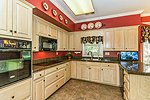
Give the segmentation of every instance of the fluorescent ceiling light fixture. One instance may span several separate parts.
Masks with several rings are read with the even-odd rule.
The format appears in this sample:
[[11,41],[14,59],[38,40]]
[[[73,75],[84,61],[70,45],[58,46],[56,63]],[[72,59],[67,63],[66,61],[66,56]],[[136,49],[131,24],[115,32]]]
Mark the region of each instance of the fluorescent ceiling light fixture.
[[85,14],[94,13],[94,9],[92,3],[92,1],[90,0],[63,0],[66,4],[71,10],[75,15],[81,15]]

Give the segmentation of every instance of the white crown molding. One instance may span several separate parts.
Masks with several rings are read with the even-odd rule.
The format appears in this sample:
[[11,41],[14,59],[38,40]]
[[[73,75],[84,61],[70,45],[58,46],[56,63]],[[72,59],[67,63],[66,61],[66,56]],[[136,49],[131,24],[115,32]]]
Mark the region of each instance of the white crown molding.
[[70,13],[69,15],[62,6],[55,0],[48,0],[51,2],[60,10],[71,20],[75,23],[76,20],[71,16],[70,17]]
[[141,18],[142,17],[150,16],[150,13],[145,13],[141,14]]
[[83,20],[79,20],[74,23],[79,23],[84,22],[98,20],[105,19],[117,17],[125,16],[137,14],[141,14],[144,10],[138,10],[140,11],[136,11],[124,13],[117,14],[105,16],[92,18]]
[[142,24],[150,25],[150,22],[142,22]]

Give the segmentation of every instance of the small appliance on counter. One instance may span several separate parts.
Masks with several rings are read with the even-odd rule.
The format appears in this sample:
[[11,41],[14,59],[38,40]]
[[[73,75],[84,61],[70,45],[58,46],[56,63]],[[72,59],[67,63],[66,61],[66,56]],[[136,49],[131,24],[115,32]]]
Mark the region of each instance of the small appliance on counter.
[[0,88],[5,87],[5,86],[21,80],[31,77],[31,41],[18,40],[12,39],[0,38]]
[[120,60],[123,61],[138,61],[138,52],[121,52],[121,55]]
[[57,49],[57,39],[48,38],[40,36],[39,37],[39,50],[42,51],[56,51]]

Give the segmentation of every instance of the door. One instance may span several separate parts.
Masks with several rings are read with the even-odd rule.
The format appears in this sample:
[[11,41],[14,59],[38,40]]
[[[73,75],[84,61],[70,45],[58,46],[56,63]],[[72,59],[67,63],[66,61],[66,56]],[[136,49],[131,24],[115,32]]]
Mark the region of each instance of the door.
[[77,71],[76,61],[71,61],[71,78],[76,78],[77,76],[77,72],[76,69]]
[[32,8],[30,7],[18,0],[13,0],[13,11],[14,9],[13,14],[13,35],[16,36],[26,38],[31,38],[32,32]]
[[75,50],[74,41],[74,35],[75,34],[71,33],[69,35],[69,42],[68,40],[69,44],[69,50]]
[[138,27],[136,26],[132,27],[127,27],[125,31],[125,50],[128,51],[138,51]]
[[90,66],[89,74],[90,78],[90,81],[100,82],[100,66]]
[[53,27],[49,27],[49,33],[48,37],[50,34],[50,38],[57,39],[57,29]]
[[81,51],[81,38],[79,34],[74,34],[74,40],[75,50],[77,51]]
[[113,30],[111,29],[107,29],[104,33],[104,50],[107,51],[111,50],[112,52],[113,48],[113,40],[114,42],[113,36],[114,38],[113,34]]
[[69,66],[65,68],[65,82],[67,82],[71,77],[71,71],[70,64]]
[[57,47],[58,45],[57,49],[60,50],[64,50],[64,39],[63,32],[59,30],[58,33],[58,42]]
[[101,81],[104,83],[112,84],[116,84],[116,76],[117,78],[116,73],[116,68],[114,67],[101,67]]
[[114,29],[114,44],[113,48],[115,51],[119,51],[124,50],[124,29],[118,28],[120,29]]
[[39,78],[41,79],[38,79],[34,81],[33,82],[33,100],[45,100],[44,97],[44,89],[45,91],[44,86],[44,78]]
[[0,14],[1,12],[0,21],[0,34],[7,35],[12,35],[12,0],[0,0]]

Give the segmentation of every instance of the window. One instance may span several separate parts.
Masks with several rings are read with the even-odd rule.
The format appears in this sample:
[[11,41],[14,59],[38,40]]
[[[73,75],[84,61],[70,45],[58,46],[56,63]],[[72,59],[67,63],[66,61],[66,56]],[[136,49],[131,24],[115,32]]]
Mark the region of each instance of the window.
[[82,56],[85,57],[91,57],[91,53],[90,52],[88,56],[88,52],[91,51],[93,55],[93,57],[99,57],[97,56],[102,57],[103,57],[103,47],[102,42],[99,42],[97,45],[96,42],[92,43],[94,44],[86,43],[87,44],[82,43]]

